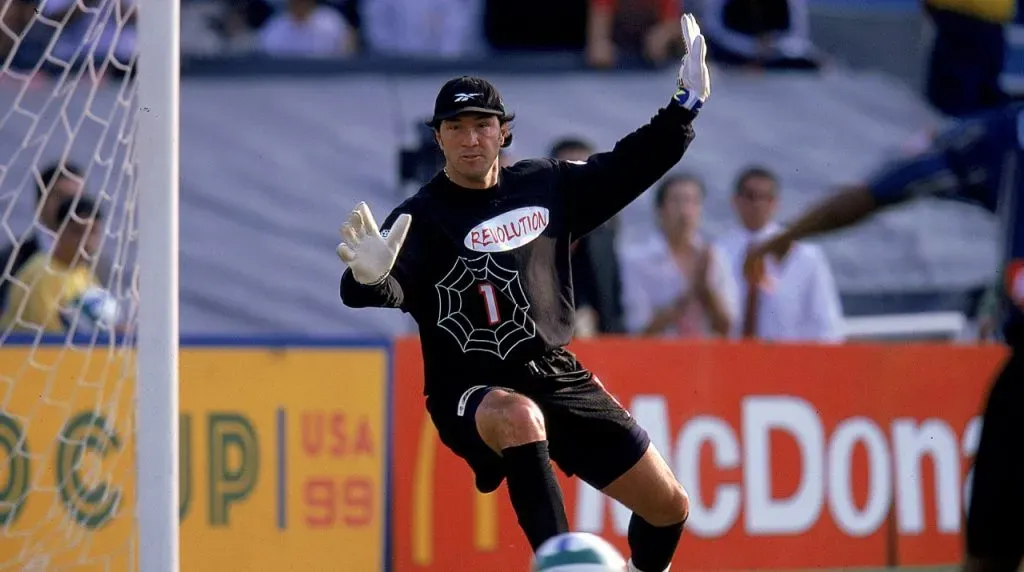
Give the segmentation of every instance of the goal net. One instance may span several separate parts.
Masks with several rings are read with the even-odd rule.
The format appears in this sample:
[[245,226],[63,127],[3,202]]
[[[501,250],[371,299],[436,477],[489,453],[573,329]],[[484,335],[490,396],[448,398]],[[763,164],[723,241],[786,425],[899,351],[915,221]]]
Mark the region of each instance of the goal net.
[[0,243],[0,409],[0,570],[125,570],[137,568],[134,443],[135,381],[134,345],[137,304],[136,130],[138,102],[134,70],[136,59],[136,15],[132,0],[5,0],[0,3]]

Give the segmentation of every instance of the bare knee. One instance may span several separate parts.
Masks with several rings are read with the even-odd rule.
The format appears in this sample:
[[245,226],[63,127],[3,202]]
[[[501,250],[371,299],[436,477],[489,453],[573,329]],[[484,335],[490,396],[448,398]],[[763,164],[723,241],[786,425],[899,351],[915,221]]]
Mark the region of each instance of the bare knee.
[[485,442],[489,447],[499,453],[506,448],[546,440],[546,432],[542,413],[537,405],[527,397],[501,390],[492,390],[484,397],[476,411],[475,420],[478,431]]
[[652,503],[641,517],[653,526],[662,527],[682,523],[687,520],[689,512],[689,497],[683,486],[673,479],[663,485],[663,489],[658,496],[657,502]]
[[619,501],[652,526],[663,527],[684,523],[689,516],[689,497],[653,444],[647,450],[641,459],[628,471],[603,489],[605,493]]

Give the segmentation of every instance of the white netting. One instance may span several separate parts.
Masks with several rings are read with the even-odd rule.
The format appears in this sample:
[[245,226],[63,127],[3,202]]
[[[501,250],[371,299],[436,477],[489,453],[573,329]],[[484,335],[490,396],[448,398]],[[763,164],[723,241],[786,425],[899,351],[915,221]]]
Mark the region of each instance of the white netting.
[[136,103],[134,6],[131,0],[0,0],[0,250],[0,405],[0,570],[135,569],[133,413],[135,392],[132,341],[136,303],[134,251],[137,239],[134,136]]

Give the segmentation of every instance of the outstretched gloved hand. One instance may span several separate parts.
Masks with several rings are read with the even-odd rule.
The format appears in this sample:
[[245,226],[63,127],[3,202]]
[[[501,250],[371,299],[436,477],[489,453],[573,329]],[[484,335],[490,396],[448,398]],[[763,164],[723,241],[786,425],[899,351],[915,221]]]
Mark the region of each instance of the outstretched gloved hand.
[[352,212],[348,221],[343,224],[340,230],[342,240],[336,248],[337,255],[349,267],[355,280],[360,283],[370,285],[381,283],[389,275],[408,232],[412,217],[408,214],[400,215],[390,229],[386,236],[382,236],[369,208],[365,202],[361,202]]
[[675,100],[684,107],[696,112],[708,98],[711,92],[709,71],[705,61],[706,55],[706,42],[694,17],[690,14],[684,14],[681,19],[682,34],[686,50],[679,69],[677,81],[677,91],[674,96]]

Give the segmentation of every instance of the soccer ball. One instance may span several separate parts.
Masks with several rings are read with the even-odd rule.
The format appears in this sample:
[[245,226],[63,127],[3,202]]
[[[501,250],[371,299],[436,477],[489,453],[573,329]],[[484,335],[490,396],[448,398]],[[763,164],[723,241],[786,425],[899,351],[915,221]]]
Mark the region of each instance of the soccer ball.
[[626,572],[626,563],[619,551],[601,537],[585,532],[569,532],[551,538],[541,545],[535,553],[532,572]]
[[102,288],[96,287],[89,287],[71,304],[71,308],[79,308],[81,312],[80,321],[95,329],[108,329],[113,327],[117,322],[119,311],[119,304],[109,292]]

